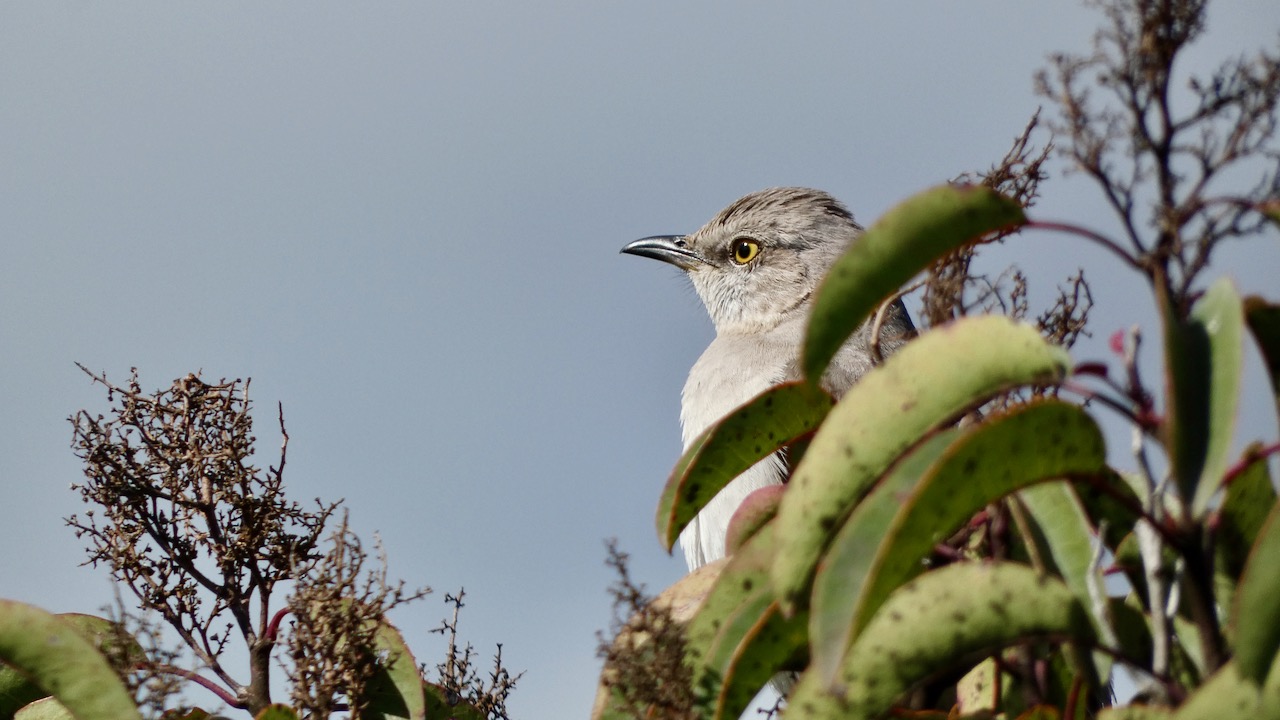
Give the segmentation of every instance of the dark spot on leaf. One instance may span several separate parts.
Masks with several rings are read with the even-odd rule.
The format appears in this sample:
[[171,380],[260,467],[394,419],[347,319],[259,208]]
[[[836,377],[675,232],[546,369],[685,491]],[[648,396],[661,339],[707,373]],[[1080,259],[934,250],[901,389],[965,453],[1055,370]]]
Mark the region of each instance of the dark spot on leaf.
[[743,590],[748,592],[752,590],[754,586],[754,582],[751,578],[747,578],[743,580],[742,585]]

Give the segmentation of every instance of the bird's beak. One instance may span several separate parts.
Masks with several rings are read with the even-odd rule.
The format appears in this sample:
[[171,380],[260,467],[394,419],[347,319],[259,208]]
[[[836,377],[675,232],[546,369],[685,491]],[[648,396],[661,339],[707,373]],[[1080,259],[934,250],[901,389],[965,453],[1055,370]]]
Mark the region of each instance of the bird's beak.
[[632,242],[620,249],[622,253],[651,258],[672,264],[686,271],[691,270],[700,265],[711,264],[705,258],[688,248],[686,241],[686,236],[680,235],[646,237]]

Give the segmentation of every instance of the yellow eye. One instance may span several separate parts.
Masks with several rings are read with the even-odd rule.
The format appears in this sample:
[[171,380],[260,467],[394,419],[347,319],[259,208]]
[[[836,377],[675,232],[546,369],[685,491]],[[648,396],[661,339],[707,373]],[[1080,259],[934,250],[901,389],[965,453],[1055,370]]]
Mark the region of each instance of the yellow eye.
[[753,240],[745,238],[740,238],[734,241],[732,248],[732,257],[734,262],[740,265],[745,265],[753,259],[759,254],[760,248],[759,243]]

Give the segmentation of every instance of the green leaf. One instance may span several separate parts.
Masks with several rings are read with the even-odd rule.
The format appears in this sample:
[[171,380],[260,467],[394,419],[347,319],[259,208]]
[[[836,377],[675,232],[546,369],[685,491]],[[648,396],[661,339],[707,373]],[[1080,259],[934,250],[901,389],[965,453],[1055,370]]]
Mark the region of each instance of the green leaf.
[[49,694],[17,670],[6,665],[0,664],[0,720],[9,720],[17,710],[37,700],[45,697]]
[[[135,639],[122,632],[118,624],[101,617],[76,613],[63,613],[54,616],[77,631],[97,649],[120,674],[126,671],[136,663],[145,659],[145,653]],[[9,718],[20,708],[49,694],[21,673],[10,667],[0,664],[0,719]]]
[[1270,476],[1267,458],[1259,456],[1262,445],[1254,442],[1243,453],[1245,459],[1253,457],[1227,487],[1222,505],[1219,510],[1219,520],[1215,545],[1216,555],[1215,569],[1225,571],[1232,580],[1238,578],[1243,569],[1249,551],[1276,501],[1276,493]]
[[1074,486],[1076,493],[1086,512],[1103,536],[1103,541],[1106,547],[1113,550],[1129,532],[1138,518],[1137,509],[1142,505],[1138,495],[1121,475],[1108,468],[1103,476],[1090,483],[1081,483]]
[[136,639],[125,631],[120,624],[102,617],[78,613],[61,613],[56,616],[77,630],[97,648],[120,673],[129,672],[137,663],[147,661],[146,653]]
[[828,393],[807,383],[791,382],[767,390],[706,430],[693,442],[675,467],[664,489],[658,505],[657,522],[659,538],[669,552],[682,530],[721,489],[743,471],[816,428],[834,404]]
[[1242,677],[1260,684],[1267,675],[1280,647],[1280,561],[1280,506],[1275,506],[1268,516],[1248,557],[1237,591],[1232,616],[1235,629],[1236,648],[1235,659]]
[[807,619],[801,613],[789,619],[781,615],[768,583],[768,570],[772,555],[773,533],[771,525],[767,524],[731,557],[705,602],[690,622],[686,634],[686,656],[693,671],[693,686],[714,719],[739,717],[764,684],[805,648]]
[[391,624],[384,622],[379,626],[375,639],[375,645],[382,659],[366,688],[367,716],[373,718],[406,718],[410,720],[425,720],[426,712],[422,681],[416,662],[401,633]]
[[823,549],[849,511],[906,449],[916,444],[929,431],[1002,390],[1025,384],[1055,382],[1065,375],[1070,361],[1064,350],[1045,341],[1034,327],[997,316],[969,317],[928,332],[901,349],[855,384],[834,408],[813,439],[790,481],[776,519],[779,549],[770,575],[786,612],[790,612],[802,596]]
[[816,383],[833,357],[853,331],[863,324],[880,303],[911,278],[937,260],[995,230],[1020,225],[1027,221],[1018,203],[983,186],[961,186],[946,185],[927,190],[908,199],[890,210],[857,240],[834,265],[818,288],[803,350],[802,367],[805,377]]
[[1219,488],[1228,465],[1238,408],[1243,360],[1244,322],[1242,300],[1228,278],[1223,278],[1213,284],[1192,308],[1190,321],[1203,327],[1209,342],[1210,360],[1208,416],[1209,435],[1204,466],[1195,492],[1193,511],[1198,518],[1208,511],[1210,501]]
[[77,720],[70,712],[53,697],[47,697],[22,707],[12,716],[13,720]]
[[[832,680],[838,670],[840,662],[852,641],[851,604],[863,595],[868,577],[878,557],[872,550],[884,542],[904,502],[929,467],[958,436],[959,430],[949,429],[930,438],[902,458],[870,494],[858,504],[833,541],[830,550],[821,562],[816,572],[810,605],[811,671]],[[916,558],[903,570],[912,577],[925,569]]]
[[274,704],[260,711],[255,717],[255,720],[299,720],[299,717],[295,711],[286,705],[280,704]]
[[1278,413],[1280,413],[1280,305],[1269,303],[1257,296],[1251,296],[1245,300],[1244,304],[1246,320],[1263,357],[1270,379]]
[[1280,707],[1275,707],[1273,702],[1263,703],[1264,696],[1257,685],[1246,680],[1236,662],[1229,662],[1192,693],[1172,716],[1173,720],[1220,720],[1224,718],[1249,718],[1253,720],[1273,720],[1280,715]]
[[850,649],[835,685],[824,683],[818,675],[809,671],[802,677],[787,707],[790,718],[817,718],[880,717],[903,695],[936,674],[973,662],[974,658],[1038,637],[1073,638],[1090,644],[1094,637],[1087,615],[1064,583],[1021,565],[1006,563],[956,563],[925,574],[898,589],[887,600]]
[[1085,608],[1089,609],[1094,622],[1095,631],[1100,631],[1106,619],[1094,616],[1088,589],[1088,575],[1094,547],[1094,528],[1072,486],[1061,482],[1046,484],[1022,490],[1019,495],[1038,525],[1046,541],[1052,562],[1058,573]]
[[1114,620],[1114,627],[1118,644],[1125,657],[1141,667],[1150,662],[1152,651],[1152,640],[1147,616],[1144,611],[1120,598],[1109,598],[1110,612]]
[[[427,716],[433,720],[488,720],[487,715],[468,703],[461,700],[438,685],[431,683],[424,683],[424,687],[427,711]],[[619,708],[608,708],[608,713],[602,710],[602,714],[598,715],[593,711],[592,718],[621,718],[629,716],[619,713]]]
[[1227,465],[1237,410],[1242,362],[1243,314],[1242,302],[1228,279],[1224,278],[1213,284],[1195,304],[1185,320],[1180,319],[1178,311],[1162,290],[1157,294],[1164,315],[1166,363],[1169,375],[1168,427],[1173,463],[1173,472],[1182,498],[1196,518],[1203,516],[1220,485]]
[[1130,705],[1124,706],[1102,708],[1097,715],[1098,720],[1166,720],[1171,717],[1171,710],[1162,707],[1141,705]]
[[181,709],[174,709],[166,711],[162,714],[160,720],[220,720],[221,716],[213,716],[208,712],[200,708],[185,708]]
[[[704,655],[699,655],[696,649],[685,657],[700,658],[701,662],[693,663],[693,684],[699,700],[714,710],[713,714],[718,714],[727,686],[733,684],[733,663],[741,648],[767,619],[771,608],[777,604],[772,600],[767,584],[762,584],[741,595],[740,604],[732,609],[722,620],[708,646]],[[772,672],[768,672],[750,693],[751,697],[761,688]],[[776,663],[774,670],[779,669],[790,653],[785,657],[765,658]],[[742,679],[738,677],[738,684],[742,685]]]
[[709,680],[718,683],[733,652],[747,631],[759,618],[772,601],[768,578],[773,548],[773,524],[769,523],[762,528],[733,555],[728,558],[706,597],[690,620],[686,632],[686,655],[695,670],[695,687],[704,686]]
[[1061,715],[1056,707],[1045,705],[1040,705],[1031,708],[1017,717],[1016,720],[1060,720]]
[[[1105,464],[1105,447],[1099,427],[1079,406],[1055,400],[1044,400],[1019,407],[964,431],[921,475],[917,484],[906,493],[888,481],[874,505],[897,510],[880,543],[866,536],[860,522],[862,515],[857,509],[834,541],[815,578],[811,612],[815,667],[829,669],[831,657],[847,649],[893,591],[919,572],[935,545],[948,537],[978,511],[1005,496],[1029,485],[1070,475],[1098,472]],[[935,444],[925,444],[921,460],[937,450]],[[916,471],[910,455],[902,466],[907,473]]]
[[128,692],[108,662],[92,643],[66,622],[38,608],[14,601],[0,600],[0,660],[27,676],[54,697],[80,720],[126,720],[141,717]]
[[733,554],[751,537],[776,516],[778,506],[785,489],[785,485],[773,485],[760,488],[750,493],[742,502],[731,518],[725,533],[726,554]]
[[1280,226],[1280,199],[1273,199],[1258,203],[1256,209],[1271,221],[1275,225]]
[[770,603],[754,624],[746,632],[731,656],[716,699],[712,720],[734,720],[742,715],[765,684],[794,657],[802,652],[806,644],[807,635],[806,630],[807,618],[802,612],[786,619],[776,601]]

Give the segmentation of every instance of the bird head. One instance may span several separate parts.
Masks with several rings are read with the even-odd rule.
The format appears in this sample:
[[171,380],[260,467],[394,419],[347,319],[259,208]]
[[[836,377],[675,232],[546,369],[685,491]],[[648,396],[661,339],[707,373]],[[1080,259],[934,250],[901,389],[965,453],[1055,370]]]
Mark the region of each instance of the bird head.
[[766,331],[804,311],[819,282],[833,263],[862,230],[848,210],[829,194],[813,189],[788,187],[763,190],[739,198],[693,234],[646,237],[626,245],[621,252],[662,260],[684,270],[707,309],[718,333],[749,333]]

